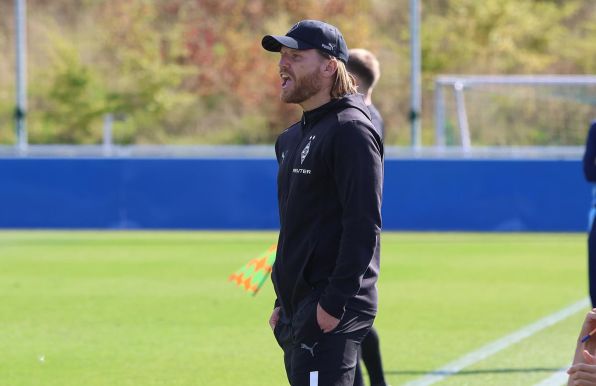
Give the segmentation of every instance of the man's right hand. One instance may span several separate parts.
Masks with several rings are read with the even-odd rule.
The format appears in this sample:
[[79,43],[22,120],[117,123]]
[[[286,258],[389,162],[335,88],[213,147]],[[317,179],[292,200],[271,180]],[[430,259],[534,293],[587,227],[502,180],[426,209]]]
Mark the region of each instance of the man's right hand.
[[274,308],[269,320],[269,324],[272,330],[274,330],[277,323],[279,319],[280,307],[276,307]]

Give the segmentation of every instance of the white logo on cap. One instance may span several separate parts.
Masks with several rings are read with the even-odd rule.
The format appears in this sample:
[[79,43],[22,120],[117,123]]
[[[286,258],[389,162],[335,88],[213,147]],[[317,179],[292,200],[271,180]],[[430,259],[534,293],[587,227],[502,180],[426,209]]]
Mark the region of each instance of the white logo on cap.
[[294,31],[299,26],[301,22],[297,22],[299,23],[294,24],[288,32],[288,33]]
[[333,45],[329,43],[324,43],[320,45],[322,46],[322,47],[328,50],[333,51],[335,50],[334,45]]

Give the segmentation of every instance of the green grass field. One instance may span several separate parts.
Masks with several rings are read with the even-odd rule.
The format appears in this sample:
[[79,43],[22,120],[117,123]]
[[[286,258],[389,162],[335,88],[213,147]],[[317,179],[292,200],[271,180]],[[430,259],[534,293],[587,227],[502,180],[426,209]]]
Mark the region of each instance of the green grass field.
[[[277,386],[286,384],[281,355],[267,323],[274,297],[270,281],[258,295],[253,298],[226,280],[229,274],[264,251],[276,238],[274,233],[220,232],[0,232],[0,386],[186,385]],[[586,243],[584,234],[442,234],[384,233],[382,241],[382,271],[379,284],[380,310],[376,323],[380,335],[387,379],[394,386],[406,383],[586,297]],[[583,314],[583,310],[441,381],[436,385],[534,385],[569,363]]]

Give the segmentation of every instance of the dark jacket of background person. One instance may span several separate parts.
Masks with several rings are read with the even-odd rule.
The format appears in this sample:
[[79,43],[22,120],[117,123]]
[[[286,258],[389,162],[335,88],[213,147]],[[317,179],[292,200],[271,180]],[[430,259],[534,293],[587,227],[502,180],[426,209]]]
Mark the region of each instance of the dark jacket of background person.
[[385,131],[383,118],[379,112],[374,105],[375,104],[371,104],[367,106],[370,112],[371,118],[371,120],[375,128],[380,136],[381,140],[384,141],[384,131]]
[[585,152],[583,158],[583,169],[586,180],[592,182],[596,182],[596,121],[593,121],[589,130],[586,142]]
[[284,131],[276,141],[275,149],[279,165],[278,190],[280,226],[277,255],[272,274],[272,278],[277,297],[276,302],[290,318],[294,314],[299,303],[314,292],[320,292],[319,305],[331,315],[341,320],[346,308],[374,316],[377,309],[376,283],[379,269],[379,254],[383,168],[383,144],[371,122],[369,112],[359,95],[351,95],[331,102],[304,114],[302,120]]
[[586,180],[593,184],[592,193],[592,201],[588,216],[588,227],[589,232],[588,243],[588,276],[589,290],[592,306],[596,308],[596,227],[594,227],[594,220],[596,217],[596,121],[593,121],[588,133],[583,161],[583,169]]

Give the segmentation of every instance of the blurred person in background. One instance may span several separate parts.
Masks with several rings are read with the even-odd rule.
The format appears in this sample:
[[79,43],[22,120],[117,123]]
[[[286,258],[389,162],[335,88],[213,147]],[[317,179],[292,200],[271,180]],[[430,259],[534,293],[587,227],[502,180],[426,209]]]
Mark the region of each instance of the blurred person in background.
[[370,112],[372,122],[382,139],[384,139],[384,120],[372,101],[372,92],[380,77],[380,65],[375,55],[365,49],[359,48],[349,49],[349,59],[346,67],[350,73],[354,76],[356,83],[358,92],[363,95],[364,101]]
[[[370,112],[372,122],[382,141],[384,138],[384,120],[372,102],[372,92],[380,77],[380,67],[379,62],[373,53],[365,49],[359,48],[349,49],[349,58],[346,66],[349,72],[354,76],[358,92],[362,94],[365,102]],[[374,326],[364,339],[361,345],[359,357],[364,363],[368,373],[371,386],[387,386],[384,376],[382,361],[381,357],[379,336]],[[357,364],[355,377],[354,386],[365,386],[360,363]]]
[[576,349],[572,365],[567,372],[569,375],[567,386],[596,386],[596,357],[594,354],[596,350],[596,335],[586,339],[596,327],[596,308],[590,311],[586,316],[577,341]]
[[286,373],[291,386],[353,386],[360,343],[371,329],[377,310],[377,293],[376,284],[379,271],[383,166],[383,144],[371,121],[369,110],[356,90],[353,78],[346,69],[348,49],[341,32],[334,26],[315,20],[303,20],[292,27],[285,36],[266,35],[262,40],[263,49],[280,53],[281,101],[300,105],[304,111],[301,120],[284,131],[277,139],[275,148],[278,165],[278,193],[280,228],[276,257],[271,276],[277,298],[269,322],[278,343],[283,350]]
[[589,285],[589,291],[592,307],[596,307],[596,228],[594,225],[594,220],[596,216],[596,121],[593,121],[589,130],[586,142],[585,152],[583,158],[583,169],[586,180],[593,184],[592,195],[592,204],[589,213],[588,230],[589,228],[588,247],[588,263]]

